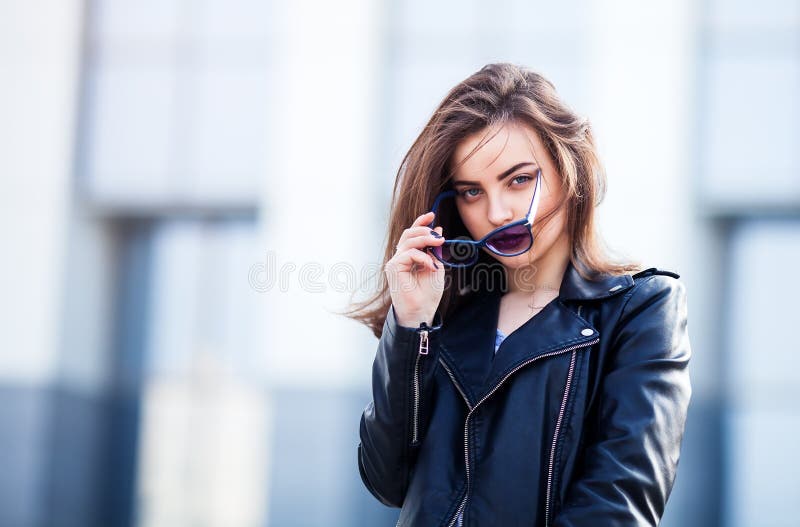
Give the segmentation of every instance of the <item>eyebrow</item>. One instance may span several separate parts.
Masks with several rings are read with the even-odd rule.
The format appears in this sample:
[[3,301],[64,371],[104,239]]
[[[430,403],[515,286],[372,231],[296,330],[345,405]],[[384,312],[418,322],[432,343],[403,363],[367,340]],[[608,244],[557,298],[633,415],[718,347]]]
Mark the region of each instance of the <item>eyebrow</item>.
[[[530,162],[521,162],[511,167],[503,172],[497,176],[497,181],[501,181],[507,177],[521,168],[528,166],[537,166],[536,163]],[[475,185],[480,185],[480,182],[474,181],[470,181],[461,180],[457,181],[453,181],[452,186]]]

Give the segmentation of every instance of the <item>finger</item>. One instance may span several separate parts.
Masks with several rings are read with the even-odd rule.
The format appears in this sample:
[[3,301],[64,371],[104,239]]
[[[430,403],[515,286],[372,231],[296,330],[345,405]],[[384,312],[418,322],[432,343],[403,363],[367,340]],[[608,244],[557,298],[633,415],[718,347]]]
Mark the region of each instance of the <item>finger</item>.
[[400,259],[401,267],[410,270],[415,262],[425,268],[429,269],[433,271],[437,271],[437,267],[434,263],[431,256],[418,249],[409,249],[402,254],[402,258]]
[[423,250],[427,247],[441,246],[445,241],[445,237],[434,237],[429,231],[425,231],[428,233],[409,238],[398,244],[396,250],[397,253],[406,251],[410,249],[416,249]]
[[[412,227],[405,229],[401,235],[398,245],[407,240],[418,237],[430,237],[434,239],[438,238],[432,234],[432,230],[426,226],[418,226],[416,227]],[[441,227],[437,227],[433,231],[438,233],[441,237]]]
[[434,218],[434,213],[429,211],[417,217],[412,224],[412,226],[419,226],[426,225],[432,222]]

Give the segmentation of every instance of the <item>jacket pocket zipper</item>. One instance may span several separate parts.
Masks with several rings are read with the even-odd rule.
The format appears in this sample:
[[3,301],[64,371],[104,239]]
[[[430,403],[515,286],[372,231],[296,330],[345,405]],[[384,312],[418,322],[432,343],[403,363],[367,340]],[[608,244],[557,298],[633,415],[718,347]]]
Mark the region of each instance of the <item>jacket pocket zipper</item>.
[[419,342],[418,351],[415,360],[413,379],[413,405],[412,428],[412,445],[418,444],[419,440],[418,434],[419,426],[420,390],[420,364],[421,358],[429,353],[429,328],[425,322],[420,324],[419,335]]

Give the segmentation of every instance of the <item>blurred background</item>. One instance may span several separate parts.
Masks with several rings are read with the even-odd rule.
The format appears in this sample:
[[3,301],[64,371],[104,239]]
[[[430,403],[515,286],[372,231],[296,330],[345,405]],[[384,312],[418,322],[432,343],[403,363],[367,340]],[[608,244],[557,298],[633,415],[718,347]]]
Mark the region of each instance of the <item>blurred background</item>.
[[800,347],[787,331],[800,328],[796,264],[800,256],[800,2],[791,0],[542,1],[302,0],[0,0],[0,392],[0,525],[7,527],[392,526],[399,512],[380,505],[361,485],[356,462],[359,417],[370,398],[370,369],[377,342],[367,329],[336,314],[379,273],[390,193],[400,159],[449,88],[490,61],[523,63],[545,74],[574,108],[592,119],[609,175],[609,192],[600,214],[605,238],[620,254],[681,274],[689,293],[693,396],[678,476],[663,526],[795,526],[800,460],[793,445],[800,430]]

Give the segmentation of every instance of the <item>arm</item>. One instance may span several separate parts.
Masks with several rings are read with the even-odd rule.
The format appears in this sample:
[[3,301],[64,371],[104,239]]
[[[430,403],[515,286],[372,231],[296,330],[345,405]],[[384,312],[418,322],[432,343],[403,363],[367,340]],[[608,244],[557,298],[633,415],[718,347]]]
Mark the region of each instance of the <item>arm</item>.
[[613,336],[611,361],[606,365],[597,407],[588,427],[583,461],[570,484],[562,507],[551,523],[556,527],[658,525],[675,478],[691,390],[688,368],[691,353],[687,330],[687,313],[685,289],[682,283],[670,277],[655,275],[643,279],[630,293]]
[[432,406],[433,377],[438,359],[438,343],[441,324],[438,315],[434,319],[434,326],[428,330],[428,354],[420,354],[423,337],[419,328],[410,328],[398,325],[393,306],[389,308],[373,365],[372,387],[374,400],[368,404],[361,417],[358,456],[359,471],[363,482],[369,491],[384,504],[395,507],[402,506],[408,484],[409,475],[416,457],[418,447],[427,427],[428,409]]

